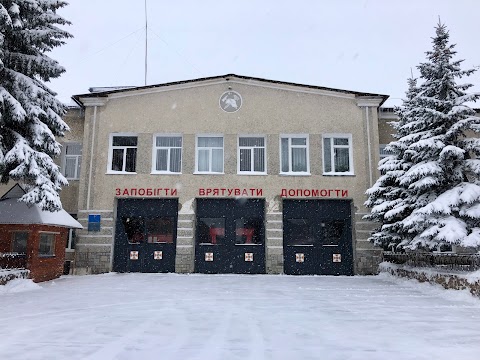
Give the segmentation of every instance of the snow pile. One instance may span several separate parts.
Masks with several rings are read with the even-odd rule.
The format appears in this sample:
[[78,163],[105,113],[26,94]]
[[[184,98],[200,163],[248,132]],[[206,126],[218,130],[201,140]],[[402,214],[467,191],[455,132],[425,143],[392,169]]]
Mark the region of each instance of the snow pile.
[[401,265],[384,262],[379,265],[379,271],[393,275],[410,279],[415,279],[421,282],[427,282],[431,284],[437,284],[441,286],[445,289],[458,290],[468,290],[472,295],[480,297],[480,271],[470,272],[465,272],[450,270],[434,268],[415,267],[407,265]]
[[409,291],[417,291],[428,292],[434,294],[439,297],[445,299],[449,301],[454,301],[470,303],[476,305],[480,304],[478,298],[474,296],[466,289],[461,290],[451,289],[444,289],[441,285],[421,282],[415,279],[403,278],[398,277],[387,272],[383,272],[378,275],[378,278],[383,279],[394,282],[397,286],[405,288]]
[[17,293],[31,291],[41,289],[41,287],[30,279],[14,279],[9,281],[4,285],[0,285],[0,295],[11,293]]

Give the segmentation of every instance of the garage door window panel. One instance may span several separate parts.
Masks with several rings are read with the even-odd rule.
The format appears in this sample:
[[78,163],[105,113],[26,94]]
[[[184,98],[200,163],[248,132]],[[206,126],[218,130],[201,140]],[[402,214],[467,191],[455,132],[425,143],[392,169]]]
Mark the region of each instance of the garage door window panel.
[[311,221],[307,219],[302,219],[289,218],[285,219],[286,225],[284,228],[285,233],[285,237],[288,241],[287,245],[292,246],[313,246],[315,242],[314,229]]
[[199,221],[198,231],[197,238],[197,242],[202,245],[209,245],[207,244],[216,245],[220,245],[224,243],[225,233],[225,218],[200,218]]
[[146,219],[146,223],[147,239],[148,243],[173,243],[174,230],[174,226],[175,222],[173,217],[160,217],[156,218]]

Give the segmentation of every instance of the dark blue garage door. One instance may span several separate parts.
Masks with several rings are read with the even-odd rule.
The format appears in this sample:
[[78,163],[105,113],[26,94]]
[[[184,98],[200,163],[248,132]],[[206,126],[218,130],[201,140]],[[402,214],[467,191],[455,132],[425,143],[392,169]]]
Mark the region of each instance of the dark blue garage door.
[[195,261],[195,271],[201,273],[240,273],[261,274],[265,273],[264,206],[264,199],[197,199],[196,204],[197,221],[196,226]]
[[296,200],[284,199],[283,204],[284,270],[285,274],[302,275],[353,275],[353,263],[351,213],[352,205],[351,201],[345,200]]
[[119,199],[117,205],[113,270],[119,272],[175,272],[176,241],[178,208],[178,199]]

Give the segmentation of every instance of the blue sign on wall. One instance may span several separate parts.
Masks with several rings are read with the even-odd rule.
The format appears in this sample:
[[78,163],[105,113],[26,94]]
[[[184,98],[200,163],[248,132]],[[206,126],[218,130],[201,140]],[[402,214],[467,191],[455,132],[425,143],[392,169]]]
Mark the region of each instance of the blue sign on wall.
[[100,231],[101,217],[101,215],[99,214],[89,214],[88,217],[88,231]]

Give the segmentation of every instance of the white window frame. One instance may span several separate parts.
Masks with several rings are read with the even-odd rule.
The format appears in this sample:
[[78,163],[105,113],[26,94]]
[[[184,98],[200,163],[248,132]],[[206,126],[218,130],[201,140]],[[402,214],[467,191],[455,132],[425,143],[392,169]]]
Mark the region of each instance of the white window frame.
[[[194,174],[214,174],[221,175],[225,173],[225,138],[223,134],[197,134],[195,141],[195,170]],[[198,139],[204,137],[220,137],[223,139],[222,156],[223,170],[222,172],[204,171],[198,171],[198,154],[199,150],[198,143]],[[209,168],[212,169],[212,159],[213,149],[220,149],[217,147],[202,147],[202,149],[209,149]]]
[[68,252],[73,252],[75,251],[75,247],[72,247],[73,235],[74,229],[69,229],[68,234],[66,247],[65,251]]
[[[349,176],[354,175],[353,150],[352,133],[326,133],[322,135],[322,165],[323,175],[327,176],[331,175],[338,176]],[[350,171],[346,172],[334,172],[334,158],[335,154],[334,149],[337,148],[349,148],[349,159]],[[325,171],[325,138],[331,138],[330,161],[332,171],[328,172]],[[349,145],[334,145],[334,138],[348,138]]]
[[[303,176],[307,176],[311,175],[310,171],[309,148],[309,134],[280,134],[279,139],[279,160],[280,158],[279,171],[280,175],[290,175]],[[296,171],[296,172],[292,171],[292,162],[291,149],[293,148],[306,148],[306,156],[307,168],[305,172],[301,171],[301,172]],[[289,172],[282,172],[282,165],[283,161],[282,156],[282,139],[288,138],[289,163]],[[306,145],[291,145],[291,138],[306,138]]]
[[[176,133],[157,133],[153,135],[152,165],[151,174],[161,174],[180,175],[182,174],[183,166],[183,135]],[[179,148],[177,147],[156,147],[156,137],[181,137],[181,144],[180,150],[181,148],[180,167],[180,172],[174,172],[170,171],[171,164],[170,161],[170,150],[173,148]],[[167,171],[163,171],[156,170],[157,149],[168,149],[167,158]]]
[[[75,250],[75,246],[72,247],[72,245],[74,237],[74,231],[75,233],[76,229],[69,229],[68,231],[67,242],[65,250],[67,252],[74,252]],[[75,219],[77,219],[77,214],[69,214]]]
[[[267,175],[267,139],[265,135],[238,134],[237,139],[237,175]],[[264,172],[256,171],[240,171],[240,149],[252,149],[251,153],[252,167],[254,166],[254,151],[252,150],[257,147],[246,146],[240,146],[240,138],[264,138],[264,147],[263,145],[264,152]]]
[[[81,148],[81,152],[83,152],[83,146],[81,142],[67,142],[63,144],[63,148],[62,169],[62,174],[69,180],[79,180],[80,178],[80,170],[79,166],[81,165],[82,155],[83,154],[77,155],[67,155],[67,147],[71,145],[80,145],[82,149]],[[67,158],[76,158],[75,175],[74,177],[67,177],[66,174],[66,162]]]
[[[109,138],[109,151],[108,155],[107,174],[117,174],[134,175],[138,172],[117,171],[112,169],[113,149],[114,151],[113,142],[113,137],[137,137],[137,146],[115,146],[115,149],[122,148],[122,149],[133,148],[137,148],[137,159],[138,157],[138,133],[110,133]],[[126,165],[126,151],[124,151],[123,160],[123,169]],[[137,166],[134,168],[137,169]]]

